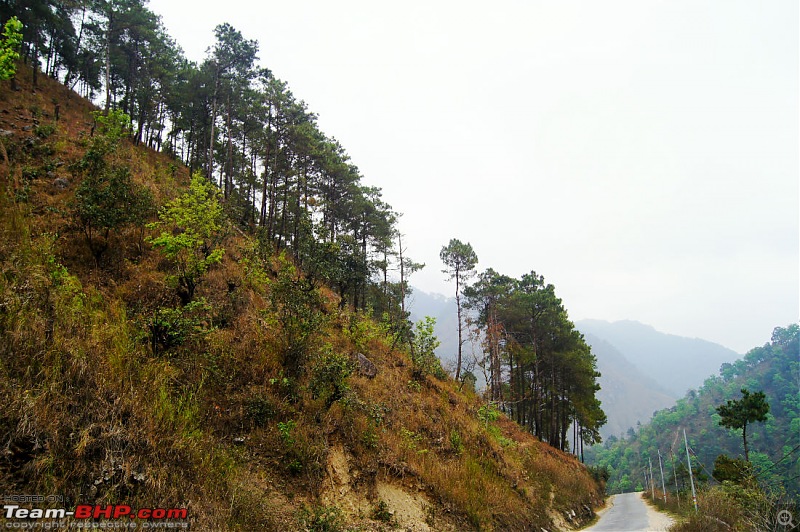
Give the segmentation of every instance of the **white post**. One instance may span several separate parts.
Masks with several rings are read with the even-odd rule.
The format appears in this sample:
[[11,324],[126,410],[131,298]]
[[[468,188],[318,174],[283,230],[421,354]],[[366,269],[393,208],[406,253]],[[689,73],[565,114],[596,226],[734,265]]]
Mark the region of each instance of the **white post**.
[[[677,478],[677,470],[674,452],[670,448],[671,456],[671,462],[672,462],[674,478],[678,507],[680,510],[680,501],[679,488]],[[677,438],[677,432],[676,435]]]
[[697,500],[693,478],[691,463],[689,452],[688,443],[685,429],[683,429],[684,438],[686,451],[687,455],[687,460],[691,485],[693,502],[696,514],[698,510],[697,504]]
[[665,505],[667,502],[667,495],[665,487],[663,468],[662,459],[660,452],[660,448],[658,451],[659,465],[662,483],[662,491]]

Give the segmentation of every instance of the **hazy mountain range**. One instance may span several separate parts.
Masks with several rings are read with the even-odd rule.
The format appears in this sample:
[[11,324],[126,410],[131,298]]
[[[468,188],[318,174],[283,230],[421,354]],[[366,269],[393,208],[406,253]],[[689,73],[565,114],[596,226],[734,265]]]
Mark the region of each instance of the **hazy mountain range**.
[[[742,356],[727,348],[702,339],[681,337],[660,332],[651,326],[630,320],[611,322],[599,320],[583,320],[576,322],[576,328],[582,332],[597,358],[601,389],[598,396],[608,417],[608,422],[601,432],[604,437],[621,434],[638,423],[648,421],[655,411],[672,405],[689,390],[699,388],[709,376],[717,374],[722,363],[735,361]],[[427,315],[437,319],[436,333],[441,343],[437,353],[446,367],[453,364],[457,351],[457,324],[455,298],[414,290],[409,302],[412,320],[416,321]],[[464,347],[465,365],[473,352],[480,353],[480,346],[468,341]],[[480,386],[484,381],[479,367],[474,370]]]

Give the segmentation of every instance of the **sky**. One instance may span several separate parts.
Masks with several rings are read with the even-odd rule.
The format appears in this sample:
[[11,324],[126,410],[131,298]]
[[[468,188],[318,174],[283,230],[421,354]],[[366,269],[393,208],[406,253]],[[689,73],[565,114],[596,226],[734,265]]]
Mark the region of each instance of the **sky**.
[[260,64],[272,70],[317,115],[321,131],[339,140],[362,173],[364,184],[382,188],[384,200],[403,215],[399,225],[409,257],[427,266],[410,280],[420,290],[451,295],[455,287],[447,281],[438,252],[452,237],[471,244],[479,257],[478,271],[490,268],[515,277],[534,270],[555,287],[572,319],[638,320],[666,333],[711,340],[742,353],[768,342],[773,328],[800,320],[800,269],[799,6],[798,0],[746,1],[739,0],[523,1],[343,1],[151,0],[149,5],[191,60],[202,61],[213,42],[213,27],[226,21],[260,45]]

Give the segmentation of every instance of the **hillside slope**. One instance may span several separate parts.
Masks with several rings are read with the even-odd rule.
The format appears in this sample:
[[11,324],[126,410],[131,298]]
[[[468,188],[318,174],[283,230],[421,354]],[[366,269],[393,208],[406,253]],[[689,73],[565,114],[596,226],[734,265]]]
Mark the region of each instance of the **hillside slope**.
[[741,356],[729,349],[705,340],[662,333],[648,325],[629,320],[610,322],[599,320],[582,320],[576,323],[576,327],[584,334],[591,334],[611,344],[642,372],[651,379],[655,380],[664,390],[675,397],[680,397],[690,389],[699,387],[707,375],[715,374],[723,363],[730,363]]
[[[591,517],[603,494],[585,467],[572,457],[544,445],[448,379],[439,379],[413,362],[388,326],[342,304],[335,293],[309,282],[287,254],[279,254],[226,221],[199,250],[210,260],[187,294],[186,264],[157,247],[159,231],[180,240],[190,233],[179,225],[168,230],[164,206],[188,195],[189,171],[168,157],[123,141],[112,149],[101,144],[113,136],[92,120],[90,104],[41,76],[36,94],[29,87],[30,70],[18,74],[18,92],[0,84],[2,152],[0,156],[0,443],[0,492],[63,496],[64,506],[122,504],[137,508],[186,508],[190,525],[197,530],[383,529],[392,523],[411,530],[547,530],[576,528]],[[91,236],[78,215],[78,201],[100,158],[118,179],[131,175],[130,189],[162,209],[160,218],[146,208],[137,222],[126,212],[125,224]],[[103,248],[92,247],[93,238],[100,239]]]

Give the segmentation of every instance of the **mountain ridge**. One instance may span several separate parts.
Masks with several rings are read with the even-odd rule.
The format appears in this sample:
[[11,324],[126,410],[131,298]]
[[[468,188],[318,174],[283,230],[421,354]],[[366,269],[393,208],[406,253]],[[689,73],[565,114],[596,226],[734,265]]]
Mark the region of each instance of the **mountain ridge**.
[[713,342],[697,338],[689,338],[661,332],[653,327],[634,320],[625,320],[612,322],[601,320],[579,320],[575,326],[584,333],[590,333],[614,346],[633,364],[646,375],[655,380],[674,397],[681,397],[687,390],[699,387],[707,376],[717,373],[722,363],[732,363],[741,356],[732,350]]

